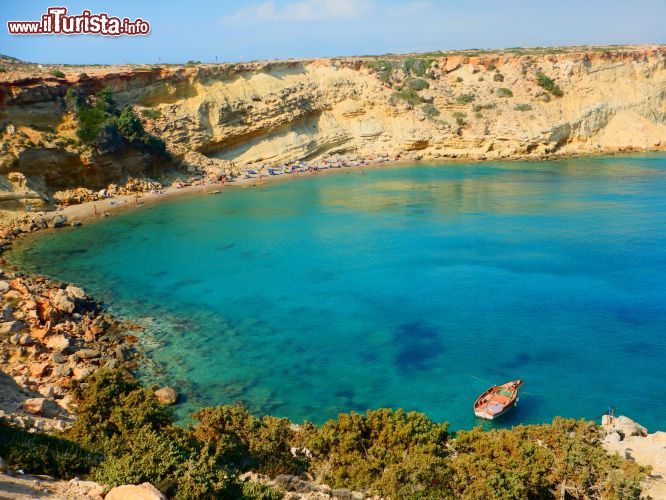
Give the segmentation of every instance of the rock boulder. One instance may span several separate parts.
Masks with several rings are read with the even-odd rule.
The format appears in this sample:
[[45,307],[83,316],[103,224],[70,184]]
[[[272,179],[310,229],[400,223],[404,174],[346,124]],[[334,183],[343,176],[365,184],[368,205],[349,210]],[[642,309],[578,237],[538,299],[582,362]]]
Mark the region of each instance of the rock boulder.
[[164,405],[170,405],[175,403],[178,398],[178,394],[176,390],[172,387],[164,387],[159,389],[154,393],[160,403]]
[[116,487],[109,491],[106,497],[106,500],[167,500],[167,497],[151,484],[146,482],[140,485],[125,485]]

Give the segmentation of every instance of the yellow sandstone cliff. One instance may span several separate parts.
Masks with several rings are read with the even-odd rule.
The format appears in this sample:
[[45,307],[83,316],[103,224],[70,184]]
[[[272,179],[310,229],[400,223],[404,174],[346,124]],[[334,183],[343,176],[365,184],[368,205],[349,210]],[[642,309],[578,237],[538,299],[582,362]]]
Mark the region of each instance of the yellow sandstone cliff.
[[[432,54],[187,66],[133,67],[61,67],[65,78],[54,77],[35,65],[7,64],[9,71],[0,74],[0,205],[27,200],[47,200],[56,190],[84,186],[97,189],[130,176],[154,177],[173,165],[131,148],[107,155],[75,140],[76,122],[62,100],[70,87],[91,95],[107,87],[119,105],[133,105],[148,131],[163,139],[180,164],[195,170],[230,170],[304,159],[315,160],[338,155],[411,159],[463,158],[476,159],[537,158],[666,148],[666,47],[515,50],[507,52]],[[539,73],[551,79],[563,95],[539,85]],[[409,70],[415,60],[420,64],[420,71]]]

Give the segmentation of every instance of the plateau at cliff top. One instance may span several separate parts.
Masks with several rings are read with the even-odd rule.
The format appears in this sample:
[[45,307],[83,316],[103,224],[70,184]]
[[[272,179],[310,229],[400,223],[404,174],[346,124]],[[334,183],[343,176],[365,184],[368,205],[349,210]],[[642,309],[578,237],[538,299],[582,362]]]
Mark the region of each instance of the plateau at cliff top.
[[[299,160],[316,160],[343,155],[363,157],[387,155],[395,159],[429,159],[448,158],[497,159],[523,157],[545,158],[574,154],[596,154],[636,150],[657,150],[666,148],[666,46],[645,47],[582,47],[374,56],[220,64],[137,66],[44,66],[3,59],[0,63],[5,72],[0,72],[0,196],[6,209],[29,200],[48,202],[54,191],[82,186],[97,190],[131,176],[158,177],[167,169],[186,167],[202,174],[226,171],[237,175],[243,168]],[[127,145],[110,152],[77,138],[77,117],[65,103],[68,90],[90,100],[102,89],[109,89],[119,106],[131,106],[148,132],[164,140],[173,160],[169,162]]]

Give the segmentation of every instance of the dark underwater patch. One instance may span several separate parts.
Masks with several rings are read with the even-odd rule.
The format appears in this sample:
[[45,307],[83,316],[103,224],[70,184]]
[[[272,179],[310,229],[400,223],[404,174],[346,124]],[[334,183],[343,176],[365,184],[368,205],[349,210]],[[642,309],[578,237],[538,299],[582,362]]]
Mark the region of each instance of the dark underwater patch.
[[409,322],[400,326],[394,335],[394,342],[398,348],[395,363],[401,373],[407,373],[428,370],[432,367],[437,357],[444,351],[437,330],[428,326],[421,322]]

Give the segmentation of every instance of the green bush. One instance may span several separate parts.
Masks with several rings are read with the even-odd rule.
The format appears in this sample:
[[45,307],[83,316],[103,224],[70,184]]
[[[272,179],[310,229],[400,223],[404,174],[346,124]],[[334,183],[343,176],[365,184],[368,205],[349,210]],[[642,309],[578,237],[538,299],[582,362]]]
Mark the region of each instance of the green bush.
[[432,59],[426,59],[411,57],[409,57],[404,60],[403,65],[403,70],[408,74],[421,77],[425,76],[427,71],[431,65],[433,61]]
[[520,111],[522,112],[529,111],[530,111],[534,108],[529,104],[516,104],[513,109],[516,111]]
[[278,490],[269,486],[253,482],[244,482],[242,485],[242,496],[244,499],[267,500],[278,500],[282,499],[284,495]]
[[64,99],[65,105],[68,111],[75,112],[84,104],[84,100],[80,93],[73,88],[69,88],[66,93]]
[[549,92],[553,95],[557,97],[561,97],[563,95],[563,91],[555,84],[554,80],[545,75],[543,72],[537,72],[537,84]]
[[456,78],[456,82],[460,83],[463,82],[463,78],[459,76],[459,77]]
[[503,87],[501,87],[496,90],[497,95],[502,98],[504,98],[513,97],[513,93],[510,89]]
[[91,78],[84,72],[83,72],[79,74],[78,77],[79,80],[85,80]]
[[456,100],[458,104],[464,104],[462,105],[468,104],[472,102],[477,98],[474,94],[460,94]]
[[142,109],[141,112],[142,116],[152,119],[159,119],[162,115],[161,111],[158,109]]
[[109,115],[94,107],[84,105],[79,107],[76,113],[76,116],[78,124],[76,133],[78,138],[83,142],[89,144],[95,141],[102,127],[109,119]]
[[[390,498],[551,498],[565,489],[569,498],[600,498],[639,499],[641,481],[650,470],[603,450],[599,429],[594,423],[556,418],[552,424],[521,426],[508,429],[459,431],[451,440],[445,423],[434,422],[421,413],[387,409],[342,415],[319,426],[306,422],[296,430],[286,419],[253,416],[242,406],[207,407],[194,414],[195,422],[186,428],[174,425],[170,412],[158,403],[152,392],[121,371],[100,370],[74,389],[77,418],[72,428],[61,437],[32,434],[0,423],[0,454],[11,465],[33,473],[68,478],[82,473],[109,485],[149,481],[170,497],[181,499],[251,498],[269,500],[281,498],[281,493],[269,487],[237,480],[239,473],[250,470],[273,476],[307,474],[336,488],[350,488]],[[308,455],[290,452],[292,448],[309,450]]]
[[24,430],[10,425],[0,419],[0,454],[10,466],[22,470],[27,473],[46,474],[58,478],[69,479],[78,475],[87,473],[93,465],[97,463],[98,457],[75,443],[55,436],[28,432]]
[[377,74],[379,79],[386,84],[390,84],[395,70],[397,65],[395,62],[387,60],[375,60],[368,63],[368,67],[377,70]]
[[7,72],[7,69],[3,67],[0,67],[0,73],[4,73]]
[[186,63],[186,65],[195,65],[202,64],[201,61],[197,60],[188,60]]
[[294,435],[288,420],[267,416],[262,419],[252,416],[243,406],[221,406],[219,407],[205,408],[197,412],[192,417],[198,421],[192,430],[192,437],[210,452],[219,465],[241,471],[252,470],[270,475],[285,474],[299,474],[305,470],[307,464],[302,457],[295,457],[290,450]]
[[427,89],[430,87],[429,83],[425,80],[421,78],[411,78],[406,81],[406,86],[411,89],[417,91]]
[[493,76],[493,81],[498,82],[503,82],[505,78],[503,74],[499,73],[495,73]]
[[340,414],[336,420],[330,420],[319,428],[311,424],[304,425],[305,444],[312,453],[312,469],[319,478],[334,487],[347,487],[396,498],[444,497],[448,495],[447,438],[447,425],[435,423],[422,414],[414,412],[407,413],[401,410],[380,409],[362,414]]
[[103,89],[96,94],[95,99],[95,108],[110,115],[116,115],[118,111],[117,112],[117,107],[112,95],[111,91],[107,89]]
[[454,112],[452,115],[456,122],[459,126],[463,126],[467,124],[466,120],[467,116],[467,114],[463,112]]
[[391,96],[391,100],[394,102],[399,99],[404,101],[413,106],[417,105],[422,103],[422,99],[419,95],[418,92],[410,88],[402,88],[404,89],[394,92]]
[[562,491],[562,485],[575,494],[574,498],[639,498],[640,482],[647,470],[632,462],[622,460],[619,456],[606,453],[602,446],[597,426],[590,422],[556,418],[551,425],[516,426],[512,429],[485,431],[478,427],[470,431],[460,431],[451,445],[456,458],[450,462],[452,473],[452,486],[456,497],[475,498],[553,498],[553,491]]
[[53,76],[59,78],[64,78],[65,76],[65,75],[62,71],[58,70],[50,70],[48,73]]
[[421,109],[424,114],[429,117],[433,117],[438,116],[440,115],[440,111],[432,104],[428,103],[421,105]]
[[487,71],[493,71],[497,70],[497,69],[496,65],[491,63],[486,68]]
[[118,117],[117,122],[118,129],[124,137],[125,137],[132,143],[133,143],[141,139],[146,133],[140,120],[136,115],[131,107],[128,105],[123,108]]
[[473,111],[478,113],[479,112],[483,110],[495,109],[496,105],[495,103],[488,103],[482,104],[478,103],[473,106]]

